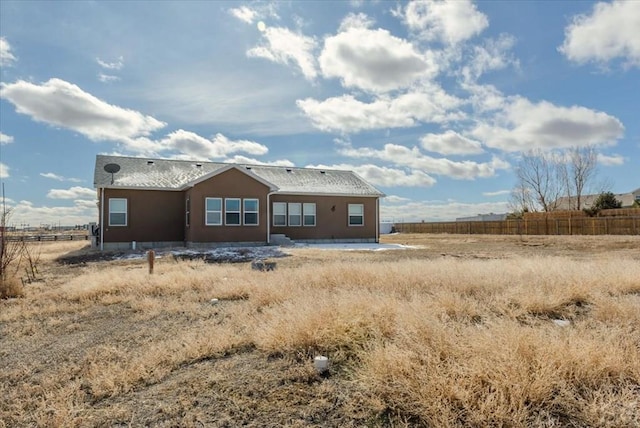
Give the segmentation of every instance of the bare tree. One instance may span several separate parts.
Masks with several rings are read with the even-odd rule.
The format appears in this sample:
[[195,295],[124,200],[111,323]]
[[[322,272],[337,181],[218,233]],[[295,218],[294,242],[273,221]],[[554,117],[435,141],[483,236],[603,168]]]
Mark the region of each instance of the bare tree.
[[566,162],[564,166],[563,175],[564,184],[571,210],[572,209],[579,210],[583,208],[584,203],[583,196],[591,183],[597,174],[597,151],[593,145],[580,147],[576,146],[569,149],[566,154]]
[[19,294],[15,289],[14,277],[19,269],[21,260],[24,253],[24,242],[10,240],[7,227],[11,212],[3,207],[0,216],[0,298],[12,297]]
[[547,152],[538,149],[529,151],[523,155],[516,169],[517,182],[514,191],[518,196],[517,200],[531,204],[531,206],[522,206],[532,211],[552,211],[557,208],[558,199],[565,193],[564,166],[560,157],[553,153]]

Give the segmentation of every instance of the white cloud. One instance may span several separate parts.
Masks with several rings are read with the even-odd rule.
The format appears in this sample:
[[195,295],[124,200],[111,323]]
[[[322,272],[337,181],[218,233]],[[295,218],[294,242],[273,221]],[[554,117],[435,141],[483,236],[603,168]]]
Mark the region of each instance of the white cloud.
[[333,169],[346,170],[353,171],[371,184],[387,187],[395,187],[399,186],[408,187],[430,187],[437,183],[435,179],[422,171],[397,169],[369,164],[360,165],[342,164],[326,166],[326,165],[306,166],[310,168]]
[[343,19],[339,27],[338,32],[343,32],[349,29],[354,28],[369,28],[374,25],[375,22],[374,19],[363,13],[348,13]]
[[590,15],[579,15],[573,18],[572,22],[565,30],[565,39],[562,45],[558,49],[570,60],[581,64],[591,61],[605,63],[619,57],[626,61],[626,65],[640,67],[640,2],[616,0],[610,3],[601,2],[595,4]]
[[418,79],[422,77],[433,77],[437,72],[437,66],[433,57],[420,54],[409,42],[391,35],[388,31],[383,29],[371,30],[360,27],[352,27],[347,30],[325,40],[325,44],[319,59],[319,63],[324,76],[339,78],[345,87],[352,87],[374,92],[383,92],[408,87]]
[[238,19],[248,24],[252,24],[258,15],[256,11],[246,6],[242,6],[238,8],[233,8],[229,10],[229,13]]
[[470,155],[484,153],[480,142],[469,139],[451,130],[449,130],[442,134],[436,134],[430,133],[421,138],[421,146],[425,149],[429,151],[445,155]]
[[457,218],[462,217],[474,216],[483,213],[504,213],[509,211],[508,202],[463,203],[455,201],[442,202],[438,201],[414,201],[404,204],[394,205],[389,205],[385,204],[386,198],[382,200],[380,208],[381,218],[399,222],[441,221],[453,221]]
[[435,0],[427,1],[411,1],[404,10],[404,20],[409,29],[415,32],[422,38],[428,41],[440,41],[446,44],[453,45],[471,38],[481,33],[489,24],[488,17],[477,10],[475,5],[469,0],[441,1]]
[[48,192],[47,197],[53,199],[88,199],[95,200],[97,196],[96,195],[96,190],[83,187],[75,186],[68,189],[52,189]]
[[171,133],[158,143],[161,150],[175,150],[198,159],[218,159],[223,158],[232,153],[242,152],[255,155],[262,155],[268,153],[268,148],[261,144],[252,141],[244,140],[231,140],[223,135],[218,133],[210,140],[191,132],[180,129]]
[[7,40],[3,37],[0,37],[0,66],[7,67],[12,65],[16,60],[16,58],[12,52],[11,46]]
[[10,169],[6,164],[2,163],[0,163],[0,178],[6,178],[10,176],[11,175],[9,173]]
[[82,181],[82,180],[75,178],[70,178],[64,177],[54,173],[48,172],[50,173],[40,173],[40,176],[58,181],[80,182]]
[[409,198],[402,197],[395,195],[388,195],[384,197],[383,202],[383,203],[390,204],[402,203],[407,202],[412,200]]
[[507,195],[511,194],[512,190],[497,190],[499,191],[487,192],[483,192],[482,195],[485,196],[490,197]]
[[0,145],[4,145],[9,144],[14,142],[14,137],[0,132]]
[[247,56],[264,58],[274,62],[286,65],[294,65],[298,67],[306,79],[313,80],[317,75],[316,63],[313,51],[316,47],[316,42],[314,38],[294,33],[286,28],[274,27],[267,27],[263,33],[264,43],[247,51]]
[[124,60],[123,56],[120,56],[116,61],[110,62],[104,61],[99,58],[96,58],[96,62],[103,68],[110,70],[120,70],[123,68],[124,64]]
[[625,161],[625,159],[623,156],[615,154],[613,155],[606,155],[599,153],[597,156],[597,160],[599,164],[606,166],[614,166],[623,165]]
[[108,83],[121,80],[120,79],[120,77],[112,75],[108,75],[103,73],[99,73],[98,75],[98,79],[99,81],[104,83]]
[[519,69],[519,61],[509,53],[515,44],[516,40],[513,36],[506,34],[502,34],[495,39],[489,39],[485,40],[483,45],[474,46],[471,56],[467,63],[462,68],[461,73],[467,82],[475,81],[488,71],[503,69],[511,65]]
[[54,225],[60,224],[69,226],[71,225],[86,224],[93,221],[97,221],[98,212],[97,207],[94,201],[82,200],[74,201],[74,206],[58,206],[54,207],[42,206],[35,206],[32,202],[24,200],[12,205],[13,210],[11,220],[12,224],[28,224],[31,226],[37,226],[45,224]]
[[345,133],[358,132],[367,130],[416,126],[420,122],[440,123],[461,118],[460,113],[451,113],[447,111],[461,104],[460,100],[445,93],[441,88],[424,86],[422,89],[432,92],[416,92],[403,94],[394,99],[386,98],[379,98],[370,103],[365,103],[356,99],[351,95],[345,95],[320,101],[310,98],[297,101],[297,105],[311,120],[314,126],[325,131],[339,131]]
[[623,135],[624,127],[618,119],[605,113],[578,106],[566,107],[557,106],[547,101],[543,101],[536,104],[522,97],[513,97],[503,110],[496,115],[494,124],[480,123],[472,130],[471,134],[482,141],[486,146],[510,152],[524,151],[536,148],[547,149],[565,148],[576,146],[612,144]]
[[425,172],[425,173],[445,176],[457,179],[474,179],[478,177],[490,177],[495,175],[498,170],[507,169],[511,166],[507,162],[495,157],[489,162],[480,163],[472,161],[462,161],[458,162],[443,158],[435,158],[425,155],[416,147],[410,148],[395,144],[386,144],[382,150],[378,150],[370,148],[348,148],[338,149],[339,153],[345,156],[357,158],[370,158],[379,159],[393,164],[398,166],[402,166]]
[[79,132],[94,141],[110,140],[127,142],[131,138],[147,135],[156,130],[163,128],[166,124],[150,116],[146,116],[138,112],[109,104],[84,91],[75,85],[59,79],[54,78],[40,85],[35,84],[21,80],[10,84],[0,83],[0,95],[15,105],[17,112],[28,115],[34,120],[70,129]]
[[240,155],[236,155],[226,159],[223,161],[229,163],[241,164],[260,165],[281,166],[290,167],[294,167],[295,165],[294,163],[288,160],[284,159],[272,161],[263,161],[252,158],[247,157]]

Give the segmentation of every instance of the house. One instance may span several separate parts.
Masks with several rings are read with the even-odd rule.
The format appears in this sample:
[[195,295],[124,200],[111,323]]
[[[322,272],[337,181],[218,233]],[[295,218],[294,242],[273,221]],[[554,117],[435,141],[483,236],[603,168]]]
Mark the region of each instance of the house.
[[379,242],[379,199],[385,195],[351,171],[256,165],[250,165],[98,155],[95,164],[94,185],[97,189],[99,202],[99,244],[102,249],[125,249],[137,245],[142,248],[181,246],[265,245],[289,239],[302,242]]
[[[622,203],[622,208],[627,208],[632,206],[635,201],[640,201],[640,188],[627,193],[615,194],[616,199]],[[560,197],[555,202],[556,206],[556,210],[573,210],[577,204],[575,195],[570,197]],[[600,194],[590,194],[581,196],[581,208],[590,208],[595,202],[599,195]]]
[[489,221],[502,221],[507,219],[507,213],[501,214],[487,213],[489,214],[479,214],[475,216],[466,217],[462,217],[456,218],[455,222],[463,222],[476,221],[480,222]]

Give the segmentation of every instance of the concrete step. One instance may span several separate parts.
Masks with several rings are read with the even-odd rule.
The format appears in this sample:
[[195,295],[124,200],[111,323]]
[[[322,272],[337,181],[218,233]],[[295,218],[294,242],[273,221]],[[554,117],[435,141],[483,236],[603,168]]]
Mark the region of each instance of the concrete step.
[[270,244],[273,245],[282,246],[286,247],[295,245],[295,242],[293,241],[285,235],[283,234],[273,234],[271,235],[270,236]]

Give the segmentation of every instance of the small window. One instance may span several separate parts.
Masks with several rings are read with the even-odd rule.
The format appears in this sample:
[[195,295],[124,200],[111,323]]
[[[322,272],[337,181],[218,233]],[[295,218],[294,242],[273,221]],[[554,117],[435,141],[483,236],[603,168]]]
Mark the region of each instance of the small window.
[[273,226],[286,226],[287,204],[283,202],[273,202]]
[[349,226],[360,226],[364,225],[364,204],[349,204],[348,206]]
[[244,225],[258,225],[259,203],[258,199],[243,199],[243,207]]
[[301,203],[288,203],[288,226],[301,226],[302,222]]
[[222,198],[206,198],[206,213],[205,224],[208,226],[222,225]]
[[316,203],[303,203],[303,226],[316,226]]
[[240,198],[226,198],[225,201],[225,225],[241,225],[240,206]]
[[127,199],[121,198],[109,198],[109,226],[127,226]]

